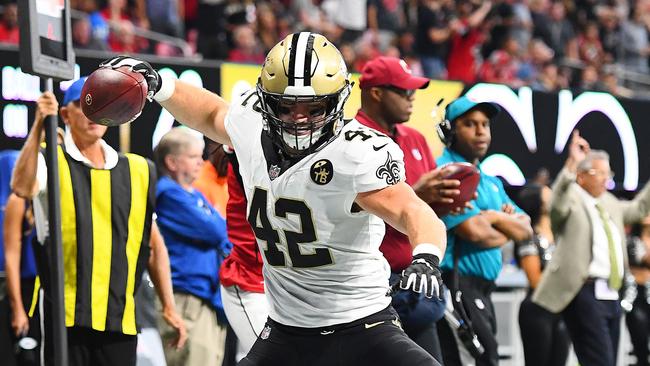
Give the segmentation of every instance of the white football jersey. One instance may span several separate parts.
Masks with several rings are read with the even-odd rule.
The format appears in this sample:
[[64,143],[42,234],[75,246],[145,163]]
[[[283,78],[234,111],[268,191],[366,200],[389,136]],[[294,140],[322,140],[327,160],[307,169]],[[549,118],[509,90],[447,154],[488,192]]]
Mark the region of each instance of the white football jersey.
[[270,317],[277,322],[291,326],[311,328],[347,323],[375,313],[387,307],[391,300],[387,293],[390,268],[379,249],[385,230],[384,222],[379,218],[364,211],[353,210],[353,203],[358,193],[380,189],[404,180],[403,155],[401,150],[390,138],[353,120],[346,124],[337,138],[320,150],[307,156],[281,173],[280,168],[267,161],[262,145],[263,123],[262,115],[256,109],[260,105],[254,91],[249,91],[243,98],[243,104],[232,104],[224,123],[238,158],[240,171],[248,202],[248,215],[264,259],[263,275],[270,306]]

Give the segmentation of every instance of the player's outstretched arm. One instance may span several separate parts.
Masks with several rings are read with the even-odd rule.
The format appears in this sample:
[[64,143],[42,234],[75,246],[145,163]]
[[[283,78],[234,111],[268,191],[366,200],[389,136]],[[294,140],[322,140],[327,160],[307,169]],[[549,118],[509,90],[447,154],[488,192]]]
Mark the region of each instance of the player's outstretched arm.
[[180,122],[203,133],[206,136],[214,141],[230,146],[233,146],[226,131],[224,122],[229,106],[227,102],[218,95],[205,89],[194,86],[179,80],[169,79],[163,79],[163,91],[168,83],[174,83],[174,90],[169,99],[163,100],[158,100],[156,95],[154,98]]
[[418,293],[424,293],[426,297],[440,296],[440,288],[442,281],[439,266],[446,248],[446,229],[444,224],[429,206],[416,195],[410,186],[402,181],[394,185],[378,190],[358,194],[356,201],[363,209],[378,216],[393,227],[408,235],[410,241],[413,247],[413,260],[410,266],[403,271],[400,285],[401,289],[409,289]]
[[414,248],[418,243],[435,243],[443,254],[446,247],[446,229],[444,224],[427,204],[416,196],[412,188],[403,182],[378,190],[357,194],[356,202],[365,210],[378,216],[393,227],[407,235]]
[[130,67],[132,71],[143,74],[148,83],[148,93],[147,98],[158,102],[173,115],[176,120],[202,133],[214,141],[231,146],[232,145],[224,127],[225,117],[229,107],[228,103],[218,95],[206,90],[172,78],[162,77],[148,62],[127,56],[117,56],[101,63],[99,67],[108,67],[116,69],[125,66]]

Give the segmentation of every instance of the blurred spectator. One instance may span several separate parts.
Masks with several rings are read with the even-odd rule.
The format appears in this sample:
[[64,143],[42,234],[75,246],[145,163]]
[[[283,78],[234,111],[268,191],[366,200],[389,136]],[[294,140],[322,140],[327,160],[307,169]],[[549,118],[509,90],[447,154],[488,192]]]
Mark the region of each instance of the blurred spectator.
[[226,0],[198,0],[198,6],[196,24],[198,34],[196,42],[197,52],[201,54],[204,58],[225,60],[228,56],[229,48],[227,37],[227,20],[225,12],[226,4]]
[[615,71],[604,69],[599,78],[599,82],[600,90],[607,92],[615,96],[622,97],[630,98],[634,95],[633,91],[619,84],[617,75]]
[[209,139],[205,138],[206,146],[205,150],[207,157],[196,180],[193,183],[193,187],[201,192],[215,209],[220,213],[222,217],[226,217],[226,207],[228,200],[228,192],[227,177],[228,159],[224,150],[224,146]]
[[179,38],[184,38],[184,24],[179,11],[179,6],[182,2],[178,0],[146,0],[146,13],[150,26],[150,30],[168,35]]
[[[354,42],[360,38],[367,29],[367,0],[322,0],[321,7],[325,13],[338,29],[334,31],[332,35],[325,34],[333,43],[347,42]],[[334,38],[329,38],[330,35]]]
[[556,60],[560,61],[564,58],[575,59],[578,57],[577,50],[577,42],[573,26],[566,17],[566,5],[561,1],[557,0],[552,3],[550,10],[550,21],[545,27],[548,33],[543,35],[542,40],[554,50]]
[[530,10],[527,4],[527,0],[515,0],[512,5],[513,17],[511,32],[512,35],[523,49],[528,44],[532,36],[533,25]]
[[[507,37],[513,34],[512,30],[514,22],[514,13],[512,5],[506,2],[496,2],[486,18],[487,19],[486,24],[483,24],[482,27],[486,35],[481,47],[481,57],[485,58],[491,54],[494,50],[500,46]],[[519,48],[524,49],[528,46],[526,44]]]
[[585,26],[582,32],[578,36],[577,40],[579,57],[582,62],[599,67],[605,60],[605,54],[599,36],[598,24],[594,22],[588,22]]
[[446,64],[449,51],[449,39],[451,32],[449,22],[452,17],[453,10],[452,7],[453,2],[449,0],[419,0],[417,8],[416,48],[419,55],[425,76],[432,79],[443,79],[447,77],[447,71]]
[[523,86],[525,83],[520,73],[522,65],[520,53],[517,42],[513,37],[508,37],[505,41],[501,48],[493,52],[488,59],[486,59],[481,67],[479,78],[483,81],[494,83],[506,84],[512,87],[517,88]]
[[530,216],[534,234],[530,240],[515,242],[515,258],[517,263],[527,276],[529,287],[525,298],[522,302],[519,309],[519,323],[523,345],[526,366],[546,366],[565,365],[568,357],[570,342],[569,334],[560,314],[552,313],[532,302],[531,297],[533,292],[540,280],[542,272],[550,260],[555,246],[550,221],[550,205],[551,191],[549,187],[534,184],[526,187],[521,190],[518,197],[519,206]]
[[[0,355],[13,354],[13,349],[11,321],[12,314],[7,293],[6,279],[4,275],[0,275]],[[6,149],[0,151],[0,222],[4,222],[7,201],[12,192],[10,183],[14,165],[20,151],[14,150]],[[5,258],[4,245],[0,245],[0,273],[5,273]],[[4,241],[4,225],[0,224],[0,242]],[[7,357],[8,366],[13,366],[14,362]]]
[[367,8],[368,24],[367,28],[371,31],[377,33],[379,48],[383,53],[394,40],[400,30],[404,28],[405,24],[403,9],[404,0],[367,0]]
[[277,43],[278,39],[282,39],[279,34],[278,29],[278,24],[277,19],[272,7],[265,3],[259,3],[256,8],[256,34],[259,40],[263,50],[261,51],[265,54]]
[[17,45],[19,42],[19,29],[18,24],[17,3],[8,3],[4,5],[2,16],[0,20],[0,43],[8,43]]
[[358,72],[355,67],[356,57],[356,51],[353,45],[349,43],[344,43],[340,45],[339,49],[343,58],[350,72]]
[[635,6],[631,10],[629,18],[622,23],[623,45],[623,56],[621,60],[627,69],[640,73],[647,74],[649,70],[648,65],[648,56],[650,52],[650,45],[648,35],[648,28],[650,21],[647,14],[644,14],[639,6]]
[[548,46],[540,39],[532,39],[527,46],[527,62],[531,64],[531,66],[537,70],[541,69],[542,65],[547,63],[553,61],[554,55],[553,49]]
[[81,18],[72,20],[72,38],[74,47],[83,49],[104,50],[108,50],[108,45],[103,41],[94,37],[91,24],[88,16],[84,16]]
[[294,25],[296,31],[310,31],[322,34],[326,36],[331,35],[334,33],[336,27],[327,17],[327,16],[318,4],[319,2],[312,0],[293,0],[291,9],[297,21]]
[[611,12],[601,17],[600,38],[602,42],[604,52],[607,55],[605,56],[606,62],[615,62],[621,59],[624,45],[621,23],[618,16],[615,12]]
[[259,43],[252,28],[248,25],[239,25],[234,29],[233,36],[234,48],[230,50],[229,55],[227,60],[231,62],[262,64],[264,63],[265,55],[260,44]]
[[492,6],[492,2],[488,1],[482,2],[481,6],[475,7],[471,1],[467,0],[459,0],[457,4],[458,19],[451,23],[450,51],[447,61],[447,77],[451,80],[458,80],[468,83],[472,83],[476,81],[477,73],[479,65],[479,61],[477,60],[478,48],[484,40],[484,31],[481,27]]
[[88,14],[88,19],[91,28],[92,38],[96,39],[105,44],[107,44],[110,32],[110,28],[105,18],[103,17],[98,5],[97,0],[78,0],[77,4],[79,7],[78,9]]
[[409,55],[417,58],[417,52],[415,48],[416,46],[416,39],[414,33],[409,30],[404,29],[399,31],[396,38],[395,45],[398,49],[401,56]]
[[202,165],[203,140],[186,127],[176,127],[163,136],[154,152],[157,166],[161,173],[156,189],[156,207],[157,221],[169,251],[174,297],[177,307],[183,310],[181,314],[187,325],[188,337],[186,346],[178,351],[173,349],[166,343],[173,335],[173,330],[160,319],[159,325],[165,346],[165,355],[169,366],[180,365],[220,365],[223,359],[226,333],[226,320],[219,289],[219,275],[217,270],[230,251],[231,246],[227,238],[225,221],[201,193],[193,188],[192,184],[198,176]]
[[597,90],[598,86],[599,75],[598,70],[594,65],[587,65],[582,69],[577,89],[582,91]]
[[547,62],[541,66],[541,70],[537,74],[535,80],[529,85],[533,90],[540,91],[550,92],[557,91],[560,87],[558,80],[558,69],[557,65],[552,62]]
[[637,296],[634,301],[632,310],[626,316],[626,324],[629,331],[637,366],[646,366],[650,365],[650,361],[648,358],[650,355],[649,345],[650,337],[650,222],[650,216],[646,216],[641,222],[637,223],[632,226],[631,235],[627,241],[628,256],[630,264],[630,270],[635,280],[637,291]]
[[365,64],[369,61],[378,57],[382,55],[379,49],[378,40],[375,33],[367,32],[355,43],[355,51],[356,55],[354,64],[352,65],[352,69],[358,72],[362,71]]
[[101,12],[102,16],[110,24],[110,33],[108,39],[109,48],[114,52],[125,53],[135,53],[145,48],[143,43],[147,42],[140,39],[135,36],[135,25],[128,13],[127,0],[108,0],[107,5]]
[[[4,304],[7,300],[10,306],[11,320],[11,332],[10,343],[15,349],[3,356],[3,364],[12,365],[29,365],[29,357],[38,364],[38,355],[42,347],[41,329],[40,325],[41,319],[40,310],[30,312],[30,308],[35,309],[32,305],[33,295],[36,285],[37,269],[32,247],[35,231],[34,216],[30,200],[25,200],[12,193],[8,198],[5,210],[3,235],[7,281],[7,299],[3,300],[0,308],[5,308]],[[25,337],[29,337],[37,342],[33,350],[29,351],[19,349],[18,342]],[[4,333],[5,329],[0,331]]]

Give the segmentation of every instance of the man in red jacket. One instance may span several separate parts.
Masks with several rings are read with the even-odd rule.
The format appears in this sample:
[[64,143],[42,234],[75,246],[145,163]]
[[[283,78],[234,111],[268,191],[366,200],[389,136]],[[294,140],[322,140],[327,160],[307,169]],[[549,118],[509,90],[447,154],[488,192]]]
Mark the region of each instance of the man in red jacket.
[[[361,107],[355,118],[361,123],[389,136],[403,150],[407,184],[411,185],[418,196],[427,203],[452,202],[454,196],[459,194],[460,181],[443,179],[424,136],[416,130],[403,124],[408,121],[412,112],[415,90],[426,88],[429,84],[429,79],[412,75],[405,61],[392,57],[381,56],[370,61],[364,67],[360,78],[361,98]],[[408,336],[442,363],[440,347],[437,337],[436,323],[443,315],[444,303],[437,299],[430,299],[403,291],[393,295],[392,304],[399,314]],[[395,282],[403,270],[411,263],[412,249],[406,236],[386,223],[386,232],[380,249],[392,268],[391,283]]]

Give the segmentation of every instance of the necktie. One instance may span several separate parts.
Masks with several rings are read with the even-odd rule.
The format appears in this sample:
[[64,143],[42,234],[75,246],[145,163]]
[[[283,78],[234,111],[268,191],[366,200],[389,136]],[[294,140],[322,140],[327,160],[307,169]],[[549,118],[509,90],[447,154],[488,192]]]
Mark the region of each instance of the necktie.
[[611,230],[610,225],[610,221],[605,213],[604,209],[601,205],[597,203],[596,207],[599,213],[607,238],[610,263],[610,273],[608,281],[609,288],[616,290],[620,289],[622,283],[622,279],[619,272],[617,256],[615,248],[615,244]]

